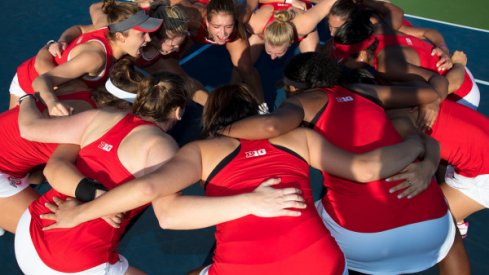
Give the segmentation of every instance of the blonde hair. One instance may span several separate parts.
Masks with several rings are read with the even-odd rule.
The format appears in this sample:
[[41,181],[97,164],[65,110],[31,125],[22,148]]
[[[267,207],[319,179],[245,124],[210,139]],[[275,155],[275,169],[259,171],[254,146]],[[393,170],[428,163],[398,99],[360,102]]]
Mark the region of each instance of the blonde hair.
[[290,44],[294,41],[295,33],[295,27],[291,21],[294,16],[294,14],[286,10],[280,11],[274,14],[274,21],[266,26],[264,33],[264,40],[268,43],[273,46],[281,46],[285,44]]

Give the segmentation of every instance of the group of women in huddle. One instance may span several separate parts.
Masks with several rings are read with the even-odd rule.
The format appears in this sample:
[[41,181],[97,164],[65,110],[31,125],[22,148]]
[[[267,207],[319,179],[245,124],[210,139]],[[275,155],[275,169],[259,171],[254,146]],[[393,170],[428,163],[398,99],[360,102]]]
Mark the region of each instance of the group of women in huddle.
[[[485,139],[489,138],[489,120],[472,108],[478,105],[478,91],[466,67],[467,59],[461,51],[451,54],[438,33],[405,25],[401,9],[385,1],[322,0],[315,3],[296,1],[234,3],[230,0],[143,2],[132,3],[107,1],[90,6],[91,26],[71,26],[55,42],[49,43],[34,57],[19,66],[10,89],[11,109],[1,114],[3,154],[0,158],[0,210],[7,214],[0,216],[0,227],[15,234],[15,252],[19,266],[25,274],[144,274],[116,251],[118,243],[131,220],[151,204],[162,229],[195,229],[216,225],[216,246],[212,264],[201,269],[199,274],[348,274],[349,270],[369,274],[395,274],[419,272],[438,264],[442,274],[470,274],[470,267],[459,231],[468,215],[488,207]],[[187,49],[192,41],[226,46],[235,70],[232,83],[207,93],[200,81],[192,78],[178,65],[179,49]],[[282,56],[296,41],[303,53],[292,57],[284,69],[283,83],[288,99],[267,115],[259,76],[253,65],[263,49],[274,59]],[[203,105],[202,126],[205,137],[180,147],[167,131],[182,118],[187,104],[191,99]],[[44,164],[44,175],[52,188],[41,196],[29,186],[29,173]],[[324,194],[315,202],[310,184],[310,167],[322,170]],[[332,39],[320,50],[316,25],[327,16]],[[181,191],[196,182],[204,188],[206,196],[183,195]],[[441,161],[454,169],[438,182],[433,177]]]

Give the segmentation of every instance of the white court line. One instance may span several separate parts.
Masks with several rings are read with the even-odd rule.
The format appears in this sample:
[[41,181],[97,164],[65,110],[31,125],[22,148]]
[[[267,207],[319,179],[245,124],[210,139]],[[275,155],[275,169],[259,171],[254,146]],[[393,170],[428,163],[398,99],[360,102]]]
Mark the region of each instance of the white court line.
[[476,83],[489,86],[489,82],[477,79],[475,79],[475,81]]
[[452,26],[457,27],[478,31],[482,32],[489,33],[489,30],[482,29],[468,26],[451,23],[437,20],[432,19],[428,18],[421,17],[413,15],[405,14],[406,17],[409,17],[422,20],[438,23]]

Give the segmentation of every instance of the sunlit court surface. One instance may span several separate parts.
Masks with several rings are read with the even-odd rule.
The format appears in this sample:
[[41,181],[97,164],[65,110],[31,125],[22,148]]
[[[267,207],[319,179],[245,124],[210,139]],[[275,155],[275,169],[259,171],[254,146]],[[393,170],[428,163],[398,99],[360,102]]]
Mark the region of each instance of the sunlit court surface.
[[[0,3],[2,29],[0,33],[3,39],[1,45],[2,51],[0,83],[3,87],[0,103],[0,110],[5,111],[8,107],[8,89],[17,66],[37,53],[38,49],[51,39],[57,39],[63,30],[75,24],[89,24],[88,8],[90,4],[98,1],[70,1],[52,0],[50,1],[4,1]],[[118,251],[128,259],[131,265],[141,269],[150,274],[183,274],[208,262],[214,243],[214,228],[186,231],[163,230],[159,226],[152,209],[148,207],[133,224],[122,238]],[[430,18],[419,15],[411,8],[406,13],[406,18],[415,26],[438,29],[443,35],[450,50],[462,50],[467,54],[469,67],[475,78],[481,93],[480,112],[489,116],[489,24],[489,18],[477,25],[471,22],[448,22],[444,19],[434,16]],[[201,82],[210,90],[229,81],[232,66],[224,46],[194,45],[191,51],[180,62],[187,73]],[[470,261],[473,275],[489,274],[489,234],[487,230],[489,226],[489,213],[486,209],[467,218],[470,223],[469,233],[464,242]],[[267,103],[272,108],[277,107],[284,98],[284,92],[277,84],[280,80],[287,59],[298,51],[290,50],[283,58],[272,61],[264,52],[256,64],[261,77]],[[192,105],[187,108],[184,119],[172,132],[181,145],[200,136],[199,115],[203,108],[196,105]],[[0,237],[0,274],[22,274],[16,263],[14,252],[14,236],[8,233]],[[318,171],[312,171],[315,196],[320,197],[321,181]],[[322,43],[329,38],[325,21],[318,27]],[[190,194],[201,194],[203,189],[197,185],[184,191]],[[438,274],[435,267],[418,274]],[[43,192],[48,188],[45,183],[38,191]],[[469,0],[458,5],[471,5]],[[403,8],[403,1],[394,1]],[[486,10],[477,11],[483,14]]]

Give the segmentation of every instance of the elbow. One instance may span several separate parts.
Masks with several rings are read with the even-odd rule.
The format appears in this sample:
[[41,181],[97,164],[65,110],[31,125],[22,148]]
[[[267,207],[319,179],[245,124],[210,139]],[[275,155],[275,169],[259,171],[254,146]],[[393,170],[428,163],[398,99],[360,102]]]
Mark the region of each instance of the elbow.
[[19,121],[19,130],[21,138],[31,141],[36,141],[35,139],[35,135],[31,129],[33,129],[31,128],[29,123],[23,123]]
[[359,163],[359,170],[358,168],[359,173],[357,173],[357,177],[356,181],[363,183],[366,183],[374,181],[380,179],[380,169],[377,165],[367,161],[363,161]]
[[272,138],[270,137],[275,137],[281,135],[282,133],[278,126],[273,123],[265,123],[264,130],[266,136]]

